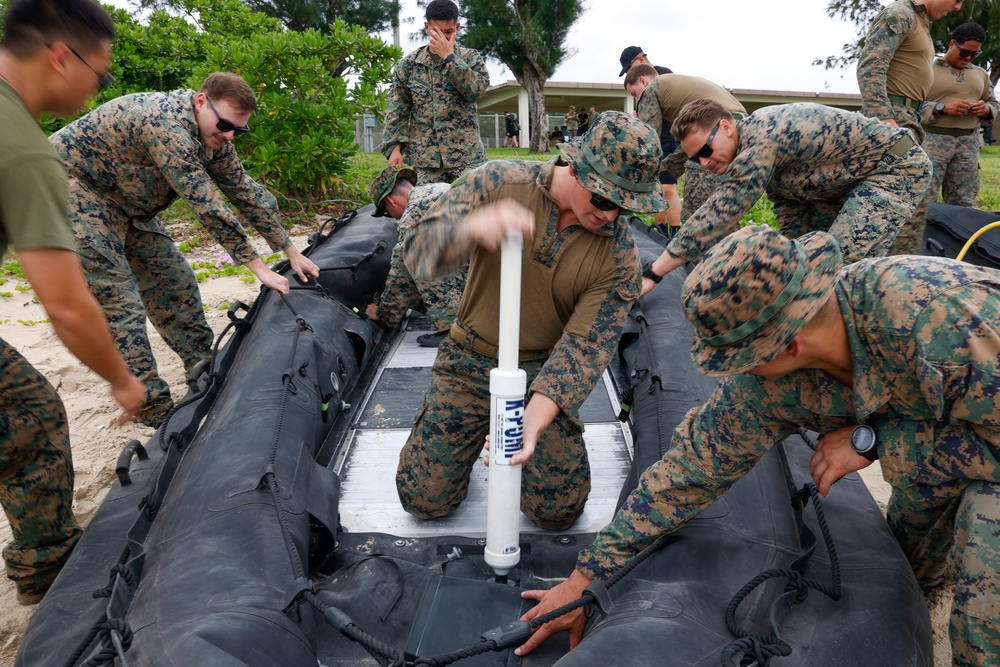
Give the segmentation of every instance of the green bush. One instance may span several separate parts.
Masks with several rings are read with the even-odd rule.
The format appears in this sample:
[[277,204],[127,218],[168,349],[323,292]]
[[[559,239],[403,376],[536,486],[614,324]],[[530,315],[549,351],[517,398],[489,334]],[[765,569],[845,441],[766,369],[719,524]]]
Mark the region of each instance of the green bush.
[[[253,131],[239,140],[240,153],[252,175],[287,197],[308,201],[325,196],[343,182],[339,175],[347,171],[349,158],[358,150],[354,140],[355,113],[384,107],[384,93],[379,86],[389,80],[393,64],[400,54],[399,50],[370,35],[362,28],[337,21],[326,35],[316,31],[252,34],[246,38],[208,47],[205,62],[194,69],[191,80],[192,85],[214,70],[236,71],[247,80],[257,93],[260,108],[251,120]],[[351,87],[340,74],[359,73]]]

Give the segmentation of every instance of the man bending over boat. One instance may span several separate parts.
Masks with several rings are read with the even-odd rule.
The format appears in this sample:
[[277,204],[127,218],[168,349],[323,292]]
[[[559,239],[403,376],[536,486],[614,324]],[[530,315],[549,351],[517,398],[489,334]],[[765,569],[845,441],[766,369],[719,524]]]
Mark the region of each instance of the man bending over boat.
[[[674,120],[671,130],[686,155],[717,174],[726,174],[727,178],[684,224],[659,258],[650,265],[654,276],[662,276],[687,262],[698,260],[716,243],[735,229],[765,191],[772,202],[780,231],[793,238],[813,230],[828,230],[838,241],[846,262],[886,255],[897,233],[911,218],[929,183],[931,163],[908,130],[892,127],[878,120],[824,105],[804,103],[766,107],[737,122],[726,108],[711,100],[699,100],[686,105]],[[646,279],[643,294],[652,288],[656,280]]]
[[[106,12],[92,0],[17,0],[8,6],[0,52],[0,201],[0,257],[10,246],[48,316],[56,334],[80,361],[110,383],[112,396],[126,410],[119,422],[131,419],[141,406],[146,391],[117,352],[99,306],[88,291],[65,209],[66,173],[35,119],[45,112],[71,116],[96,92],[110,65],[115,26]],[[72,509],[74,475],[66,411],[54,387],[11,345],[0,339],[0,502],[10,523],[13,539],[2,549],[8,578],[15,582],[19,604],[35,605],[46,593],[82,535]]]
[[[549,591],[526,591],[522,596],[542,601],[524,617],[531,619],[578,597],[591,580],[604,580],[663,533],[671,533],[721,496],[768,450],[801,427],[823,433],[809,467],[822,495],[841,477],[879,461],[884,477],[893,487],[887,520],[924,591],[955,583],[950,633],[955,665],[996,665],[1000,643],[1000,394],[1000,272],[947,259],[911,256],[869,259],[844,267],[838,240],[826,232],[813,232],[793,241],[761,225],[743,229],[720,242],[685,281],[681,299],[696,332],[692,358],[705,374],[725,377],[705,406],[691,410],[674,432],[670,450],[641,476],[639,483],[615,518],[579,556],[570,579]],[[580,641],[586,620],[578,613],[541,627],[517,653],[525,655],[557,630],[569,629],[571,646]]]
[[[386,283],[378,304],[369,304],[366,315],[393,328],[405,317],[408,307],[427,314],[434,324],[435,332],[417,336],[417,344],[426,347],[436,347],[448,333],[458,309],[465,283],[467,267],[463,268],[460,273],[430,280],[415,281],[404,264],[401,242],[394,247]],[[369,192],[376,206],[373,217],[389,216],[399,221],[400,241],[409,227],[426,213],[451,186],[444,183],[434,183],[416,187],[417,173],[413,170],[392,165],[385,168],[369,186]]]
[[237,216],[228,208],[226,197],[268,242],[273,251],[284,250],[300,280],[318,276],[318,267],[298,251],[283,228],[275,197],[248,176],[231,141],[249,130],[247,123],[257,104],[252,88],[237,74],[219,72],[208,76],[198,93],[192,90],[128,95],[110,101],[49,137],[70,173],[68,210],[89,286],[103,308],[118,347],[134,373],[143,377],[149,393],[137,421],[156,428],[173,406],[167,383],[159,376],[146,331],[147,316],[188,370],[210,357],[213,334],[206,321],[194,272],[171,240],[157,214],[180,196],[236,263],[247,266],[264,285],[281,293],[288,293],[288,279],[268,269],[250,244]]
[[416,280],[459,269],[471,258],[466,288],[450,335],[441,342],[432,371],[433,379],[401,455],[395,482],[404,509],[419,518],[443,517],[456,509],[467,494],[470,473],[489,430],[489,371],[497,365],[500,246],[508,232],[524,236],[519,359],[529,381],[522,450],[511,463],[523,463],[521,510],[540,528],[559,531],[572,525],[582,512],[590,489],[590,473],[578,411],[611,359],[629,308],[639,291],[639,261],[631,231],[619,214],[627,211],[656,212],[666,206],[657,178],[661,153],[657,133],[634,117],[614,111],[598,115],[587,134],[559,145],[562,155],[548,162],[492,161],[464,175],[404,237],[404,260]]

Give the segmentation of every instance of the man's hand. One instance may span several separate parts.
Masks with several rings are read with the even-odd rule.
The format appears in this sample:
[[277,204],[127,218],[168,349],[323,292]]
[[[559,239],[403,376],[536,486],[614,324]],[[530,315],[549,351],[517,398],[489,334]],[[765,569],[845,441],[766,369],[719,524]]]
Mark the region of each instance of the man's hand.
[[117,425],[123,425],[131,421],[140,410],[146,399],[147,388],[139,379],[129,374],[123,379],[117,382],[111,383],[110,390],[115,401],[123,408],[124,412],[116,420]]
[[991,113],[990,107],[983,100],[978,100],[970,105],[969,111],[973,115],[980,117],[989,117]]
[[290,262],[291,267],[301,282],[308,283],[309,277],[318,278],[320,271],[318,266],[308,258],[303,255],[294,245],[290,245],[284,250]]
[[[651,268],[656,275],[665,276],[672,271],[686,263],[685,259],[672,255],[669,251],[664,250],[660,257],[652,263]],[[645,295],[655,287],[656,283],[651,279],[643,277],[642,282],[641,296]]]
[[961,115],[968,115],[970,109],[972,105],[968,102],[964,100],[954,100],[944,104],[944,113],[948,115],[960,116]]
[[402,149],[400,144],[396,144],[392,150],[388,159],[387,166],[395,166],[401,168],[403,165]]
[[370,320],[377,321],[379,320],[378,309],[378,305],[374,303],[369,303],[365,309],[366,315]]
[[284,295],[289,293],[289,284],[287,278],[269,269],[259,257],[258,257],[244,264],[253,273],[262,284],[271,289]]
[[883,122],[889,125],[894,128],[898,128],[899,126],[898,124],[894,118],[886,118],[884,119],[879,119]]
[[443,59],[455,52],[455,40],[457,36],[457,31],[449,38],[436,28],[430,27],[426,30],[429,38],[429,51]]
[[[590,581],[575,569],[571,576],[564,582],[547,591],[541,590],[528,590],[521,593],[522,598],[538,600],[538,604],[523,615],[520,620],[529,621],[578,599]],[[570,649],[575,648],[581,641],[586,624],[586,619],[582,609],[578,609],[538,628],[525,644],[515,650],[515,655],[524,656],[534,650],[551,636],[562,631],[569,631]]]
[[854,426],[848,426],[836,430],[823,436],[819,441],[810,462],[810,471],[821,495],[825,497],[834,483],[845,475],[862,469],[869,466],[872,462],[854,451],[850,441]]
[[527,241],[533,238],[535,221],[533,212],[514,200],[505,199],[493,204],[479,208],[465,219],[467,230],[477,244],[489,251],[495,251],[499,249],[504,238],[509,234],[519,235]]

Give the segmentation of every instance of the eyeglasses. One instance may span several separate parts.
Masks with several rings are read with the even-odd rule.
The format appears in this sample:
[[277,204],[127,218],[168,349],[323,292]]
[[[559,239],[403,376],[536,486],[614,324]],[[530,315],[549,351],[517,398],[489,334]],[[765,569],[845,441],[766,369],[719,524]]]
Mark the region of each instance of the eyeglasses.
[[599,210],[604,211],[620,210],[620,206],[616,203],[600,195],[593,193],[591,193],[590,203]]
[[98,79],[98,86],[100,91],[106,90],[108,88],[114,83],[114,77],[109,73],[101,74],[79,53],[72,47],[67,44],[66,46],[74,55],[97,75]]
[[250,130],[249,126],[238,127],[231,122],[221,117],[210,100],[206,95],[206,100],[210,108],[217,118],[216,126],[219,131],[224,132],[233,132],[235,138],[247,134]]
[[706,141],[702,147],[693,155],[689,156],[690,160],[696,161],[702,158],[709,158],[713,153],[712,143],[720,126],[721,120],[717,122],[708,136]]
[[973,51],[956,46],[960,58],[975,58],[981,54],[981,50],[977,50]]

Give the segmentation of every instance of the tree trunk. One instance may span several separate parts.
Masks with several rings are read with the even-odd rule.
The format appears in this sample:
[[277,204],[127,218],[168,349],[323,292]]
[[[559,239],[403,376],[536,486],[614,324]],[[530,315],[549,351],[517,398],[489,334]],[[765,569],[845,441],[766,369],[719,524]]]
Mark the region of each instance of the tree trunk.
[[532,63],[528,63],[524,68],[521,76],[517,77],[519,82],[525,89],[528,95],[529,117],[529,153],[544,153],[549,152],[549,136],[544,95],[543,91],[546,78],[539,68]]

